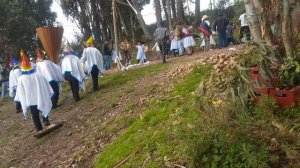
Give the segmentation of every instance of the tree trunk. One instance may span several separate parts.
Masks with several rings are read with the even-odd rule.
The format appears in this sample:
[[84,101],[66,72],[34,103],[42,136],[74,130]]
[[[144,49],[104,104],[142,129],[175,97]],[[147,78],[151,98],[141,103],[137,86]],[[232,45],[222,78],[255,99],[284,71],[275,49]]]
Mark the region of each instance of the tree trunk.
[[259,21],[256,10],[255,9],[253,2],[253,0],[244,0],[244,3],[246,11],[248,17],[248,21],[251,33],[252,37],[253,35],[253,40],[257,42],[261,42],[263,41],[262,36],[261,29]]
[[291,26],[290,9],[290,5],[288,0],[283,0],[283,13],[282,30],[282,38],[285,48],[285,50],[287,58],[292,59],[294,55],[293,53],[294,51],[292,43],[291,32]]
[[162,22],[161,7],[160,0],[154,0],[155,12],[156,17],[156,21],[157,25],[160,25]]
[[177,22],[177,15],[176,8],[176,4],[175,0],[170,0],[171,2],[172,16],[173,21],[176,22]]
[[184,22],[184,11],[183,4],[183,0],[176,0],[177,10],[177,15],[178,13],[177,18],[178,16],[177,20],[179,24],[183,24]]
[[[130,4],[131,7],[134,11],[136,13],[137,19],[144,33],[146,39],[151,39],[151,37],[144,20],[141,14],[141,12],[139,8],[138,9],[138,4],[137,0],[131,0],[132,4],[131,6]],[[126,1],[129,3],[130,3],[129,0]]]
[[[122,16],[123,15],[121,15],[119,10],[117,10],[119,18],[120,18],[121,25],[124,29],[126,37],[128,36],[128,31],[124,20]],[[118,8],[117,7],[117,9],[118,9]]]
[[274,45],[273,40],[274,39],[270,24],[269,18],[267,17],[265,9],[263,7],[263,3],[262,5],[261,0],[253,0],[254,6],[256,7],[256,11],[259,13],[262,13],[261,23],[263,28],[262,31],[262,36],[264,40],[265,40],[268,45],[272,46]]
[[167,11],[166,0],[162,0],[162,4],[165,16],[167,21],[168,21],[168,15]]
[[132,12],[130,12],[130,20],[131,26],[132,40],[134,44],[135,42],[135,29],[134,16]]
[[198,24],[200,20],[200,0],[195,0],[195,20]]
[[172,25],[171,12],[171,7],[170,0],[166,0],[167,13],[167,17],[169,28],[170,31],[172,29]]

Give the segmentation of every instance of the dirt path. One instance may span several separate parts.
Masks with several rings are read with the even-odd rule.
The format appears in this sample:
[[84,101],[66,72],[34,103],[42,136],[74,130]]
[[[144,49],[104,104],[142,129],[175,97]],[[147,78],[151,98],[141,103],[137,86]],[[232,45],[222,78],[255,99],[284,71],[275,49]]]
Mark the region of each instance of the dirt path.
[[[50,121],[54,123],[58,121],[64,121],[64,126],[41,139],[37,139],[32,136],[35,132],[32,119],[24,120],[23,115],[15,113],[15,109],[14,102],[8,100],[1,102],[0,111],[0,167],[92,167],[94,160],[104,147],[108,145],[120,134],[126,130],[126,124],[120,125],[109,131],[105,128],[111,125],[120,118],[132,115],[137,115],[147,107],[150,100],[159,97],[172,88],[173,79],[178,75],[185,74],[185,69],[177,70],[179,66],[190,65],[200,58],[218,53],[223,53],[225,50],[215,50],[205,53],[197,53],[192,56],[185,56],[168,59],[168,63],[172,64],[168,69],[158,74],[144,77],[137,81],[133,81],[131,86],[126,85],[115,89],[109,89],[109,86],[105,86],[95,93],[91,93],[89,84],[86,91],[82,96],[82,100],[75,104],[69,92],[64,92],[60,99],[62,105],[58,109],[51,112]],[[110,70],[107,75],[115,74],[115,70]],[[160,61],[155,61],[150,64],[155,64],[160,63]]]

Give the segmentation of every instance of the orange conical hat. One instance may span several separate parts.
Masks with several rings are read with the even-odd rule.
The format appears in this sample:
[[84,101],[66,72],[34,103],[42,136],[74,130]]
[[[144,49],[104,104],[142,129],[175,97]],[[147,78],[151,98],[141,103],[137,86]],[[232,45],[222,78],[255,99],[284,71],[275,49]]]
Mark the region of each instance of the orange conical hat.
[[21,57],[21,70],[24,71],[28,71],[32,70],[32,66],[23,50],[22,49],[20,53]]

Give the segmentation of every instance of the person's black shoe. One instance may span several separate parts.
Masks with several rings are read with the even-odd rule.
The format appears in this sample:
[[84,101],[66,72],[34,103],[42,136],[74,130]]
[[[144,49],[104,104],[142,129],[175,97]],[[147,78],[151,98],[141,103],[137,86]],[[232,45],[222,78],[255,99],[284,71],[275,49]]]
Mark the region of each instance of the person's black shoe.
[[62,105],[54,105],[53,104],[52,109],[56,109],[58,107]]
[[16,113],[21,113],[21,110],[16,110]]
[[44,126],[50,126],[50,122],[49,121],[45,121],[44,124]]

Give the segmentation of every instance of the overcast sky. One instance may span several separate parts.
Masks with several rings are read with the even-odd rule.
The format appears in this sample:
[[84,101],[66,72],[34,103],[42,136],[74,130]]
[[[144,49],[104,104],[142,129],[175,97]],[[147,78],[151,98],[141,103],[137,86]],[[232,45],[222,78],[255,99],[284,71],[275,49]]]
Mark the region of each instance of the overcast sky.
[[[58,5],[58,1],[54,0],[52,6],[51,5],[51,10],[57,13],[57,21],[61,23],[61,24],[64,28],[64,36],[67,40],[72,41],[74,40],[74,35],[81,32],[79,30],[74,23],[73,23],[65,17],[61,8],[59,4]],[[153,5],[153,0],[151,0],[151,3],[145,6],[142,12],[143,17],[146,23],[147,24],[156,23],[155,12]],[[200,10],[203,10],[208,8],[209,6],[209,0],[201,0],[200,3]],[[194,9],[194,4],[189,4],[189,7],[192,12]]]

